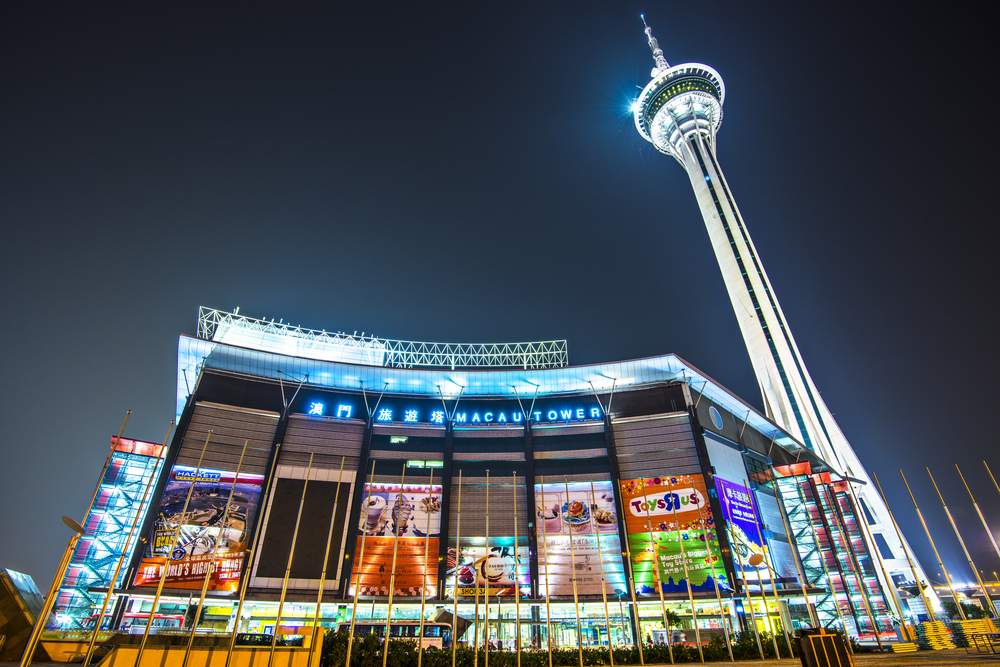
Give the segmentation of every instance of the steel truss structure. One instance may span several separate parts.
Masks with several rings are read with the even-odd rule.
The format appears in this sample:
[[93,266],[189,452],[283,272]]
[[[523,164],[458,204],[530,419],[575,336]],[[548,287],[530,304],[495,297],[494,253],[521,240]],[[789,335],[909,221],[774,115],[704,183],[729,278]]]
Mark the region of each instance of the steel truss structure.
[[238,331],[243,338],[290,340],[298,350],[316,352],[318,357],[395,368],[448,368],[453,369],[498,368],[542,369],[560,368],[568,365],[567,340],[500,343],[451,343],[397,340],[362,334],[309,329],[280,321],[249,317],[240,313],[238,308],[231,312],[200,306],[198,318],[197,336],[206,340],[224,342],[230,333]]

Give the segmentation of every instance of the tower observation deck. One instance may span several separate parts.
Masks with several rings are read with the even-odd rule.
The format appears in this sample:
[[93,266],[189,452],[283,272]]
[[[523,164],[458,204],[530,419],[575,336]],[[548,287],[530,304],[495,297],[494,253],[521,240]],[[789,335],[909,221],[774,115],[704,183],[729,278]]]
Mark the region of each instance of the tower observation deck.
[[[874,541],[888,545],[886,564],[890,572],[913,578],[903,550],[909,548],[897,535],[885,504],[813,382],[717,158],[717,134],[721,125],[725,88],[721,75],[712,67],[694,62],[670,66],[644,18],[645,35],[654,58],[651,78],[631,106],[637,131],[659,151],[674,158],[685,169],[693,189],[758,382],[768,416],[835,467],[841,475],[861,482],[860,499],[870,515],[869,525]],[[884,581],[886,587],[894,587],[894,582]]]

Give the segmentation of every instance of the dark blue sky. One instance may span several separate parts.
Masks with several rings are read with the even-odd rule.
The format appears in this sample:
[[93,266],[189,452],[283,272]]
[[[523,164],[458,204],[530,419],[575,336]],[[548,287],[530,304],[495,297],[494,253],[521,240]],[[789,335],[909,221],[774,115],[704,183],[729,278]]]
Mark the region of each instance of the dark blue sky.
[[580,363],[676,351],[758,405],[761,399],[689,184],[680,167],[639,139],[626,109],[651,67],[637,14],[645,10],[671,63],[694,59],[716,66],[728,85],[719,156],[812,374],[863,461],[886,481],[893,504],[930,572],[936,571],[895,471],[905,467],[958,579],[970,578],[921,468],[934,466],[984,569],[1000,569],[949,467],[961,463],[992,515],[1000,506],[978,460],[996,451],[995,257],[993,51],[986,18],[961,7],[925,13],[914,6],[692,3],[566,3],[491,6],[427,4],[340,9],[325,3],[222,8],[5,3],[0,13],[3,101],[0,110],[0,218],[3,222],[3,412],[0,565],[29,572],[46,585],[67,536],[58,516],[80,514],[124,409],[135,408],[130,435],[158,440],[173,411],[176,335],[193,331],[199,303],[273,316],[315,327],[372,331],[392,337],[458,340],[569,338],[571,360]]

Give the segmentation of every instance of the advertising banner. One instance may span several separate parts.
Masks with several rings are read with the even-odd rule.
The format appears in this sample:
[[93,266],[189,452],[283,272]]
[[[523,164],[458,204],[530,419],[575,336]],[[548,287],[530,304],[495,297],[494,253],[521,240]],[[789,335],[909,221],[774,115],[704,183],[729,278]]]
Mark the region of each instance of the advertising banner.
[[350,590],[352,595],[360,573],[360,594],[368,596],[388,596],[392,572],[393,550],[396,549],[396,558],[394,595],[420,597],[426,571],[426,595],[435,596],[437,591],[437,559],[441,521],[441,486],[437,485],[367,483],[360,513],[355,554],[361,559],[362,536],[364,536],[364,560],[356,560],[351,577]]
[[575,575],[578,595],[600,595],[602,568],[605,578],[605,590],[610,595],[624,594],[626,589],[613,488],[610,481],[535,484],[536,515],[535,520],[535,532],[538,545],[539,595],[544,595],[547,587],[550,596],[568,596],[573,594],[572,580]]
[[625,508],[625,520],[637,596],[659,595],[656,589],[657,576],[664,593],[686,593],[685,566],[694,592],[713,593],[716,580],[721,591],[730,589],[722,562],[713,517],[709,505],[706,485],[703,475],[680,475],[676,476],[621,481],[622,501]]
[[[173,467],[161,497],[144,556],[141,560],[134,581],[135,586],[157,586],[165,563],[167,567],[166,588],[200,589],[206,572],[214,565],[209,584],[209,591],[236,591],[243,566],[249,527],[253,525],[262,491],[263,476],[242,474],[235,481],[233,472],[194,468],[178,465]],[[193,483],[193,488],[186,512],[182,514],[186,498]],[[232,488],[232,499],[227,512],[226,503]]]
[[446,595],[454,598],[457,579],[458,595],[462,597],[474,597],[478,586],[480,596],[486,594],[497,597],[514,596],[516,585],[520,586],[521,595],[530,595],[529,551],[526,537],[519,536],[519,545],[515,551],[514,537],[490,537],[488,547],[485,538],[463,538],[460,555],[450,546],[447,554]]
[[751,492],[744,486],[716,476],[715,480],[724,519],[728,524],[727,534],[731,535],[732,546],[736,555],[732,564],[739,577],[752,581],[760,581],[767,580],[767,544],[759,523],[759,519]]

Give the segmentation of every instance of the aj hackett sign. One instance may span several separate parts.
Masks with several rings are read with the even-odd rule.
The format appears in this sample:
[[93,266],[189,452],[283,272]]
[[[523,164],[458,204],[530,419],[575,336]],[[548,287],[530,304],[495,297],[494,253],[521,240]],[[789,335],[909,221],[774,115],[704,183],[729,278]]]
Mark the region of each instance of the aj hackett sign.
[[[373,406],[373,421],[378,424],[419,424],[444,427],[450,420],[455,426],[517,426],[529,421],[533,424],[551,424],[602,421],[604,413],[596,403],[578,404],[549,404],[531,409],[526,414],[521,408],[502,404],[492,406],[471,403],[467,406],[449,406],[447,410],[439,404],[430,406],[415,404],[399,403],[395,401],[379,402],[377,407]],[[365,419],[367,415],[363,402],[359,407],[354,401],[311,399],[304,404],[304,413],[308,416],[342,419]]]

